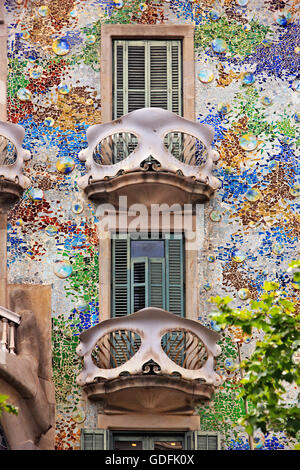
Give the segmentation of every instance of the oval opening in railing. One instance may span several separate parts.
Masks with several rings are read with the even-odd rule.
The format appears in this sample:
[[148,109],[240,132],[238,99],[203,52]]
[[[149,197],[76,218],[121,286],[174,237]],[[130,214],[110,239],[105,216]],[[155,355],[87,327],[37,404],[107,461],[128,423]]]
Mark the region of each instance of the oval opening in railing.
[[139,349],[141,342],[140,336],[135,332],[124,330],[117,330],[109,334],[103,336],[97,343],[93,351],[92,356],[93,362],[101,369],[110,369],[118,367],[125,363],[134,356],[134,355]]
[[128,157],[134,150],[138,146],[138,141],[137,137],[133,134],[128,132],[123,132],[110,135],[102,140],[95,148],[93,154],[93,159],[97,164],[106,165],[112,165],[121,161]]
[[17,158],[17,151],[15,145],[6,137],[2,135],[0,135],[0,165],[4,166],[8,166],[12,165],[16,162]]
[[197,336],[190,332],[176,331],[169,331],[161,339],[161,346],[163,350],[170,359],[178,365],[186,369],[194,370],[199,369],[203,366],[207,359],[207,352],[204,345]]
[[206,163],[207,155],[207,150],[205,145],[200,140],[193,136],[185,133],[179,132],[172,132],[165,135],[164,140],[164,144],[167,150],[175,157],[179,160],[186,164],[196,166],[200,166]]

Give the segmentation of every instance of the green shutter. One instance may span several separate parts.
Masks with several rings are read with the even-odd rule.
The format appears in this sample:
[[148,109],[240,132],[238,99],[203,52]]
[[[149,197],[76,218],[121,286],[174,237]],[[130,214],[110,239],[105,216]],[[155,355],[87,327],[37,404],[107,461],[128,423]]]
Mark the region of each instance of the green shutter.
[[146,107],[158,107],[172,111],[180,115],[182,114],[182,84],[181,41],[177,40],[116,40],[112,43],[114,48],[113,53],[114,62],[113,65],[113,118],[115,119],[134,110]]
[[220,450],[220,439],[218,433],[199,431],[191,431],[186,433],[185,438],[185,444],[187,450]]
[[114,237],[112,245],[112,317],[119,317],[133,313],[143,308],[150,306],[165,309],[180,316],[185,316],[184,287],[184,241],[181,235],[172,235],[170,239],[165,239],[165,258],[152,258],[144,257],[131,259],[130,254],[130,238],[124,235]]
[[110,433],[108,430],[100,429],[81,429],[81,450],[109,450],[110,446]]
[[149,261],[149,306],[154,307],[165,309],[166,308],[165,295],[165,260],[162,258],[150,258]]
[[184,293],[184,249],[182,236],[177,236],[175,235],[171,238],[166,240],[166,286],[167,294],[166,309],[170,312],[181,316],[185,316]]
[[119,237],[113,238],[112,243],[112,317],[119,317],[127,315],[131,313],[130,308],[130,248],[128,236]]
[[148,306],[149,299],[148,278],[148,258],[144,258],[135,258],[131,259],[131,313],[136,312]]

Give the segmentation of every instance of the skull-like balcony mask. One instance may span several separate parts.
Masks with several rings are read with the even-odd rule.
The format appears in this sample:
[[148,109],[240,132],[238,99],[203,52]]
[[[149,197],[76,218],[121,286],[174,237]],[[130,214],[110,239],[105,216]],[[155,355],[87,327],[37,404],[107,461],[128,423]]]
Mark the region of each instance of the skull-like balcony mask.
[[[124,374],[133,376],[147,373],[149,362],[155,364],[154,368],[156,373],[164,375],[176,375],[186,380],[202,379],[206,384],[220,385],[222,379],[214,370],[215,356],[220,355],[221,349],[216,343],[220,338],[219,334],[203,326],[196,321],[183,318],[158,308],[149,307],[127,316],[104,321],[84,332],[79,336],[81,341],[77,349],[77,354],[84,357],[84,367],[77,379],[78,384],[85,385],[93,382],[97,378],[110,380],[115,379]],[[124,355],[124,360],[118,361],[113,368],[111,361],[113,355],[117,359]],[[95,361],[95,351],[100,361]],[[133,336],[138,338],[138,341],[132,341]]]
[[[186,177],[190,177],[209,186],[214,191],[220,187],[221,183],[212,173],[215,163],[219,157],[218,153],[211,148],[214,135],[213,128],[207,125],[190,121],[171,112],[158,108],[144,108],[132,112],[120,118],[108,123],[91,126],[87,131],[88,147],[80,152],[79,159],[86,162],[87,174],[79,179],[78,185],[84,190],[91,183],[111,178],[124,173],[138,172],[148,169],[147,162],[149,158],[156,163],[150,167],[157,171],[179,174]],[[205,151],[205,160],[195,158],[195,145],[192,150],[191,144],[186,145],[188,138],[198,142]],[[111,142],[111,153],[107,152],[100,159],[100,164],[95,161],[95,154],[99,149],[104,148],[109,138]],[[166,145],[166,140],[172,139],[172,135],[177,137],[177,157],[170,152],[170,146]],[[119,154],[118,158],[113,157],[114,148],[119,147]],[[119,137],[123,135],[123,139],[121,147]]]

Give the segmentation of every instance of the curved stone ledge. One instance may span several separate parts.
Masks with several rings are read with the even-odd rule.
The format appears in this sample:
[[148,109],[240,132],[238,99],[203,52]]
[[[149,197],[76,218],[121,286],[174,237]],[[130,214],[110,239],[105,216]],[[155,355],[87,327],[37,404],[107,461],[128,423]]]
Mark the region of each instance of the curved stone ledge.
[[196,381],[191,382],[178,377],[162,375],[136,375],[138,376],[121,377],[111,380],[86,385],[84,389],[89,399],[96,401],[103,401],[105,413],[122,411],[126,412],[130,411],[138,413],[174,413],[178,412],[183,413],[193,413],[195,406],[200,402],[210,400],[214,392],[214,386]]
[[129,173],[109,179],[93,182],[85,188],[85,193],[93,202],[102,203],[109,203],[118,208],[119,196],[127,196],[128,205],[139,203],[147,206],[151,204],[161,204],[165,202],[173,204],[184,204],[201,203],[208,202],[214,191],[210,186],[193,178],[161,171],[142,171]]

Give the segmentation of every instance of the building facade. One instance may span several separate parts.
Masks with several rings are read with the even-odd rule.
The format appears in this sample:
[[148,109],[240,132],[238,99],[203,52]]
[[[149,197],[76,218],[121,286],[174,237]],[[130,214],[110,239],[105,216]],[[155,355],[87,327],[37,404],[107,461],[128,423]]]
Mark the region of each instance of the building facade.
[[[287,264],[299,254],[299,165],[296,158],[299,145],[299,8],[298,1],[180,0],[163,1],[55,0],[8,0],[1,3],[0,30],[1,51],[0,62],[1,227],[0,314],[1,327],[0,388],[19,409],[19,416],[2,415],[0,445],[13,449],[249,449],[248,438],[237,420],[245,414],[245,404],[239,397],[238,346],[243,357],[251,353],[260,333],[246,339],[237,328],[222,333],[209,317],[213,307],[207,300],[213,295],[231,295],[234,306],[241,307],[259,296],[265,280],[278,280],[294,301],[298,292],[285,275]],[[291,449],[295,443],[283,433],[268,435],[257,433],[252,444],[255,449]],[[297,391],[292,387],[287,390],[287,400],[294,403]]]

